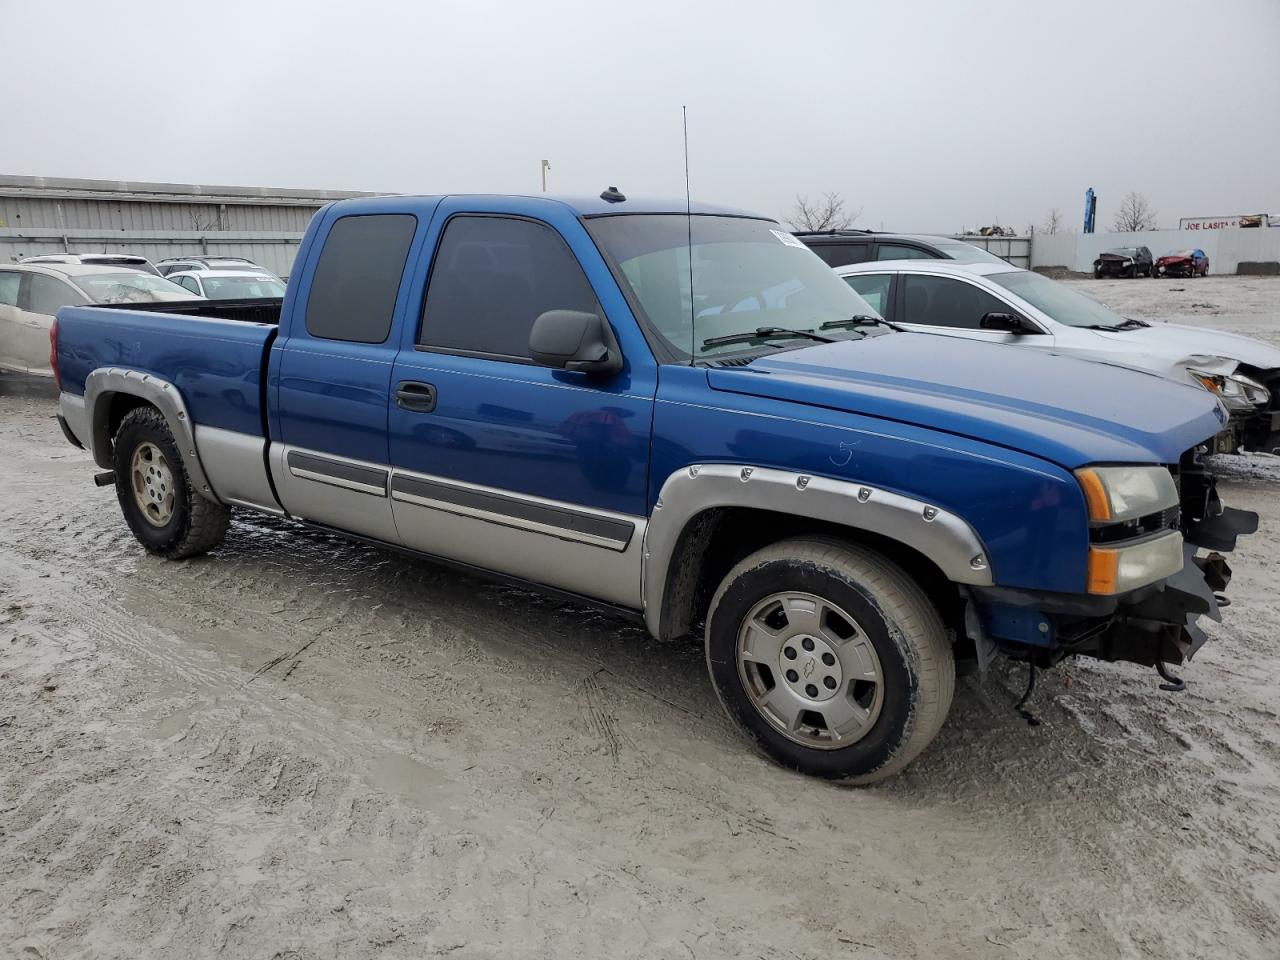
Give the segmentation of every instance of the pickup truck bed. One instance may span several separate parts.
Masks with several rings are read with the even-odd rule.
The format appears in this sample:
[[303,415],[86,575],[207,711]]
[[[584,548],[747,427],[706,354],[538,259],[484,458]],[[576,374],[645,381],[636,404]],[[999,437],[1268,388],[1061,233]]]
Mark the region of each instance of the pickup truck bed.
[[[101,368],[126,368],[166,378],[181,392],[195,424],[266,437],[265,361],[277,332],[282,300],[225,300],[64,308],[57,318],[59,337],[83,345],[61,359],[59,367],[63,389],[83,396],[88,375]],[[104,311],[111,311],[104,326]]]

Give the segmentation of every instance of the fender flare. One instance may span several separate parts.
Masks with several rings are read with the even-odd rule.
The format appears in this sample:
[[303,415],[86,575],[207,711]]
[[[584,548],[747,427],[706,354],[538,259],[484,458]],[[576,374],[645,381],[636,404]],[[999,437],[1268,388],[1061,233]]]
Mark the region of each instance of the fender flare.
[[93,456],[99,466],[109,470],[114,466],[112,458],[113,440],[109,427],[109,414],[112,396],[123,394],[137,397],[156,407],[164,417],[183,455],[184,465],[197,493],[215,503],[220,503],[213,491],[199,457],[194,436],[194,425],[178,387],[168,381],[140,371],[118,367],[108,367],[95,370],[86,377],[84,400]]
[[994,584],[988,551],[975,530],[961,517],[932,504],[867,484],[768,468],[732,464],[694,464],[673,473],[665,480],[645,531],[643,583],[644,617],[651,635],[662,638],[666,596],[671,564],[683,531],[703,512],[718,507],[743,507],[788,514],[823,521],[887,537],[912,548],[930,559],[954,583],[987,586]]

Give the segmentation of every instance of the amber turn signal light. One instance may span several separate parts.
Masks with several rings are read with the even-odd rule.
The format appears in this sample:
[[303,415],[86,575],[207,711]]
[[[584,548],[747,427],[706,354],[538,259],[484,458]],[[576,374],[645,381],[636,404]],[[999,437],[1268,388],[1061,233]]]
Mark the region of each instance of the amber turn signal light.
[[1088,592],[1092,594],[1109,595],[1118,593],[1119,552],[1115,550],[1101,549],[1095,547],[1090,549],[1088,564]]
[[1076,475],[1085,496],[1089,511],[1090,519],[1094,521],[1108,521],[1112,519],[1110,501],[1100,477],[1091,469],[1077,470]]

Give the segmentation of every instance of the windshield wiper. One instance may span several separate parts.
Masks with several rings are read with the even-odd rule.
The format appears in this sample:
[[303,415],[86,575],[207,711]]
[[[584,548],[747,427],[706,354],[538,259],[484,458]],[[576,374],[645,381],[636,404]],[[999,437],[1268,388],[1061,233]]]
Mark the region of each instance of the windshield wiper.
[[879,325],[900,332],[906,332],[904,328],[897,324],[888,321],[878,316],[858,314],[844,320],[829,321],[821,324],[819,329],[823,330],[836,329],[848,329],[864,326]]
[[1122,329],[1118,326],[1115,326],[1102,324],[1087,324],[1082,328],[1112,332],[1116,332]]
[[709,338],[701,342],[704,348],[730,344],[775,339],[787,339],[802,338],[826,343],[835,342],[833,338],[822,336],[808,330],[794,330],[773,326],[763,326],[752,331]]
[[1142,328],[1150,327],[1150,323],[1135,319],[1127,318],[1120,324],[1113,329],[1120,330]]

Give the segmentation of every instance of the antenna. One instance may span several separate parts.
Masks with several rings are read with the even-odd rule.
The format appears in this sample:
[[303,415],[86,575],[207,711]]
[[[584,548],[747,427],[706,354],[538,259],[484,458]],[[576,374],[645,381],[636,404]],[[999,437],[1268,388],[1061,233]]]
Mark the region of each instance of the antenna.
[[688,255],[690,310],[690,334],[691,338],[690,355],[690,366],[694,365],[696,339],[694,334],[696,310],[694,301],[691,202],[689,169],[687,117],[687,105],[682,105],[684,168],[686,184],[686,215]]

